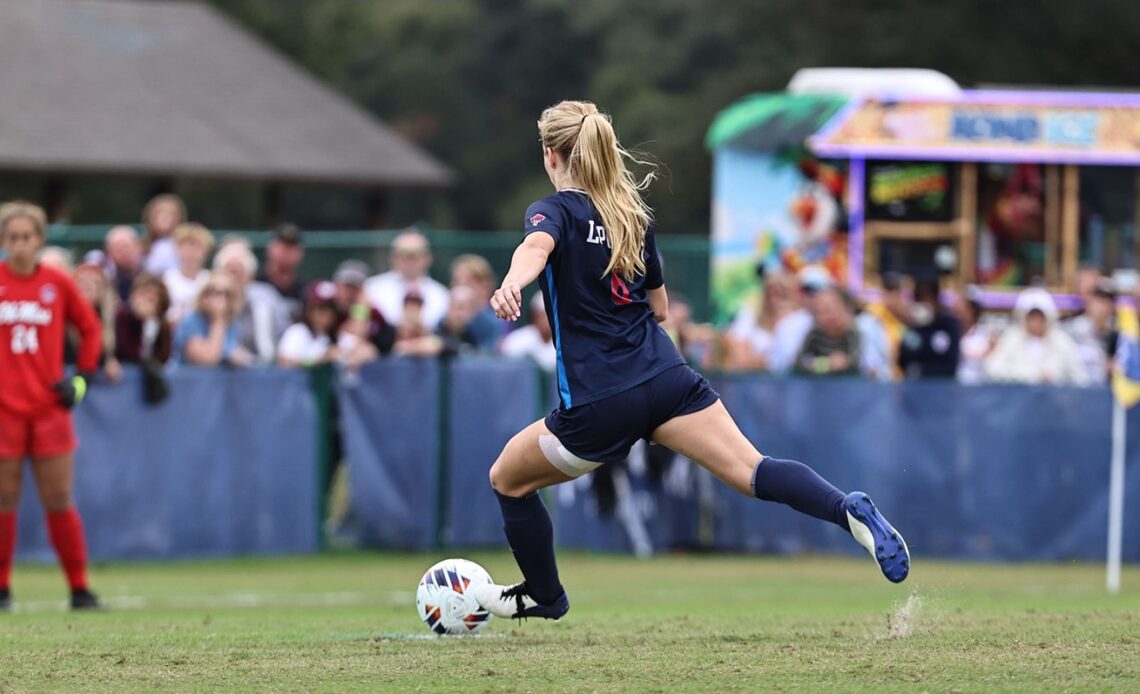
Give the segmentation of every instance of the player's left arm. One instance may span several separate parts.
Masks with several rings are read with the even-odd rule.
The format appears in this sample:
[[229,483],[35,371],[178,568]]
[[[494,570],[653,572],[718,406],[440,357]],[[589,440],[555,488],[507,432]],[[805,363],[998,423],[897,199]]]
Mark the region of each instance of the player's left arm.
[[536,279],[545,267],[556,244],[554,237],[545,231],[535,231],[528,234],[514,252],[510,268],[503,281],[500,289],[496,290],[491,300],[491,305],[499,318],[515,321],[521,317],[522,301],[522,290]]

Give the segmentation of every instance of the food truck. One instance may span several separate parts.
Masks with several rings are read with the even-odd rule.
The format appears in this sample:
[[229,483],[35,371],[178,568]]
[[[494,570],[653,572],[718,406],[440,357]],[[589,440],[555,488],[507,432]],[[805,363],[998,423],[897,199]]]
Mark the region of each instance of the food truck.
[[1140,251],[1140,172],[1140,93],[997,89],[964,90],[934,71],[802,71],[782,94],[753,95],[724,110],[710,129],[707,144],[714,153],[713,238],[714,296],[723,316],[740,304],[747,268],[796,270],[804,262],[822,265],[855,292],[874,293],[884,273],[939,273],[946,287],[971,288],[986,308],[1010,308],[1020,287],[1039,284],[1056,293],[1061,308],[1074,308],[1079,269],[1087,265],[1105,272],[1136,267]]

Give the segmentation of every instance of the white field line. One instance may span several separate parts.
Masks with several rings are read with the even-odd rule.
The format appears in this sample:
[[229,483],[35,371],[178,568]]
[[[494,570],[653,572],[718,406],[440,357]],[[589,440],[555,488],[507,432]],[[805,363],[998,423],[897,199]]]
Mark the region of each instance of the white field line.
[[[205,609],[284,607],[322,607],[376,604],[380,602],[396,605],[410,605],[414,603],[414,594],[406,591],[394,591],[384,594],[346,591],[336,592],[296,593],[260,593],[250,592],[160,597],[129,595],[117,595],[104,598],[103,602],[110,608],[116,610],[169,609],[200,610]],[[14,613],[58,612],[67,610],[69,604],[63,600],[44,600],[22,601],[15,599],[11,606]]]

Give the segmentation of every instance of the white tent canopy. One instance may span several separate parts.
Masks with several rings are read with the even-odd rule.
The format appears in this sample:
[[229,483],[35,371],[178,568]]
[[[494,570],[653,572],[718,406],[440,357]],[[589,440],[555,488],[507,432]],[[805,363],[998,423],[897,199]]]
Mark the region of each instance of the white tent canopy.
[[891,95],[910,97],[924,97],[952,98],[961,94],[961,89],[955,81],[943,73],[928,69],[894,68],[805,68],[797,71],[787,86],[787,91],[794,94],[828,94],[858,97]]

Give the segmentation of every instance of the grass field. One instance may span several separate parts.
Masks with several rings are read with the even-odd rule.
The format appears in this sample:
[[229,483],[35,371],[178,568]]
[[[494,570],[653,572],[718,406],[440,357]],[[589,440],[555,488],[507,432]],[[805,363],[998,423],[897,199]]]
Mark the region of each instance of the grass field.
[[[130,564],[95,567],[92,582],[114,608],[106,613],[73,615],[63,610],[62,580],[53,566],[19,566],[14,575],[15,612],[0,616],[0,691],[123,691],[127,690],[272,691],[488,690],[531,691],[916,690],[1140,690],[1140,567],[1126,570],[1122,596],[1105,596],[1102,567],[1086,565],[1006,566],[917,561],[909,582],[897,587],[880,579],[872,562],[829,558],[667,557],[648,560],[569,554],[562,558],[562,572],[574,608],[561,622],[495,622],[478,638],[429,638],[415,614],[414,589],[422,571],[439,556],[353,553],[315,557],[166,564]],[[469,554],[504,581],[517,575],[508,553]]]

